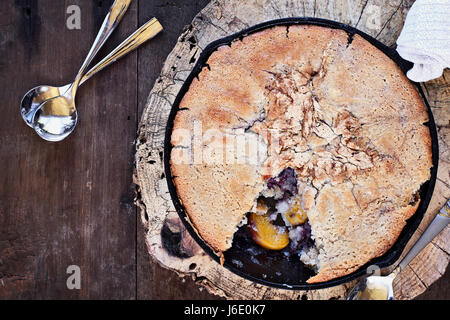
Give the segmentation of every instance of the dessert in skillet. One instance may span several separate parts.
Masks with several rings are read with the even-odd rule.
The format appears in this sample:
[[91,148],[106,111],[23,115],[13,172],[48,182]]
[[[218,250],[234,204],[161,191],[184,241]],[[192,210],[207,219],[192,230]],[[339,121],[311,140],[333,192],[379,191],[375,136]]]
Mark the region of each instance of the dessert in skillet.
[[415,212],[420,202],[418,191],[423,183],[429,180],[432,165],[431,140],[428,127],[424,125],[428,120],[427,110],[414,86],[391,59],[357,34],[351,38],[345,31],[315,26],[278,26],[248,36],[220,48],[210,56],[207,65],[193,82],[182,100],[174,124],[172,139],[171,170],[180,200],[199,236],[219,254],[229,249],[238,228],[247,224],[255,242],[268,250],[281,250],[290,246],[304,263],[317,273],[308,283],[323,282],[352,273],[371,260],[384,254],[395,242],[407,221]]

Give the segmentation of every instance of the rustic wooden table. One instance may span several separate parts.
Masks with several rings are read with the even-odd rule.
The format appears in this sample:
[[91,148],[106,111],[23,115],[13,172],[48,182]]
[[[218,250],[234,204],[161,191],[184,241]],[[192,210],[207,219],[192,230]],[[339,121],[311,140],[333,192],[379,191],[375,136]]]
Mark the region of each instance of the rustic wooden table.
[[[0,245],[0,299],[216,299],[187,278],[182,282],[176,274],[160,267],[150,260],[144,240],[144,231],[134,204],[135,190],[133,179],[135,144],[139,121],[149,93],[160,72],[162,66],[184,28],[209,1],[178,0],[174,1],[134,1],[120,26],[99,56],[103,56],[140,25],[155,15],[165,27],[164,33],[134,53],[110,67],[85,84],[76,99],[80,112],[80,123],[75,133],[63,143],[49,144],[39,139],[23,122],[19,113],[18,102],[28,89],[39,84],[64,84],[71,81],[91,46],[100,25],[113,0],[94,1],[88,0],[61,1],[41,0],[6,0],[0,10],[0,98],[2,109],[0,132]],[[450,299],[450,273],[447,269],[446,275],[429,287],[418,299]],[[67,289],[67,268],[72,265],[79,266],[81,271],[81,290]],[[67,7],[72,4],[80,7],[81,29],[69,30],[66,24],[68,18]]]

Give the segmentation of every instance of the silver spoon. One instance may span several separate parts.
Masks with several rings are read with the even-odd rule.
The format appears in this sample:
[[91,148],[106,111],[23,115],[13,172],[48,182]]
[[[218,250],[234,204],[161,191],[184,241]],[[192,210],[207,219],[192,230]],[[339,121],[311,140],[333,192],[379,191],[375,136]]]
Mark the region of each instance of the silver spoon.
[[396,276],[430,243],[450,222],[450,200],[449,200],[415,244],[393,272],[387,276],[370,276],[361,280],[352,290],[346,300],[394,300],[393,283]]
[[[156,18],[153,18],[145,24],[130,36],[108,55],[84,75],[81,80],[79,86],[81,86],[88,80],[97,73],[134,50],[147,41],[151,39],[164,29]],[[43,102],[59,96],[68,91],[72,84],[68,84],[60,87],[44,86],[39,86],[30,90],[23,98],[21,102],[21,113],[24,120],[28,126],[33,127],[33,120],[35,112]]]
[[[27,92],[23,98],[20,105],[21,113],[24,120],[30,127],[33,127],[32,120],[36,109],[45,101],[49,99],[60,95],[67,92],[74,85],[72,84],[61,87],[45,86],[47,85],[36,87]],[[90,52],[87,60],[83,66],[85,69],[92,60],[117,26],[123,17],[131,2],[131,0],[116,0],[110,9],[110,11],[105,21],[93,47]],[[84,70],[83,67],[79,73]]]
[[[74,81],[64,93],[58,97],[44,102],[40,105],[34,114],[33,123],[35,130],[43,139],[50,141],[58,141],[70,134],[70,128],[76,124],[77,116],[76,118],[75,98],[76,92],[82,78],[86,70],[100,49],[115,29],[123,17],[132,0],[116,0],[111,7],[90,50],[88,55],[78,73]],[[49,118],[49,116],[54,116],[54,118]]]

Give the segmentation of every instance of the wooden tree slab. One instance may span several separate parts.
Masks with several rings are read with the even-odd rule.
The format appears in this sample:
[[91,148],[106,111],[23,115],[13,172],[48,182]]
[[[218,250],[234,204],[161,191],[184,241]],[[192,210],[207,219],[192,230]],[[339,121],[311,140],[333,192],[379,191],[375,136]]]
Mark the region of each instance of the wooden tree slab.
[[[317,291],[294,291],[269,288],[246,280],[232,273],[215,262],[197,245],[184,228],[172,204],[164,174],[163,157],[165,127],[174,100],[202,51],[210,42],[265,21],[281,18],[302,16],[326,18],[351,25],[371,35],[389,46],[394,46],[413,1],[398,0],[394,1],[376,0],[359,1],[297,0],[214,0],[197,15],[181,36],[165,63],[158,81],[151,92],[141,121],[137,145],[135,181],[138,186],[137,202],[141,210],[142,221],[147,231],[146,238],[149,253],[157,263],[176,272],[182,277],[190,276],[201,286],[216,295],[230,299],[320,299],[343,298],[354,283]],[[440,148],[440,165],[436,190],[424,220],[406,248],[413,244],[450,196],[450,73],[447,69],[443,77],[423,85],[434,113],[439,130]],[[445,272],[450,259],[450,228],[447,227],[395,280],[395,290],[398,299],[410,299],[419,295]]]

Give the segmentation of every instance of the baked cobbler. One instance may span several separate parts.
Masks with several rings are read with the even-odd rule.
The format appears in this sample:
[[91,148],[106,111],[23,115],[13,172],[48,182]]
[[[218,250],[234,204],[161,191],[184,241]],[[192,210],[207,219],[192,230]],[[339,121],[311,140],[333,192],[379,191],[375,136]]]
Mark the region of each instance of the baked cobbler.
[[343,30],[314,26],[273,27],[245,37],[215,51],[182,99],[174,124],[172,140],[171,169],[178,195],[195,229],[203,240],[220,255],[232,246],[233,236],[240,226],[247,224],[254,241],[268,250],[280,250],[290,246],[304,263],[317,273],[308,283],[323,282],[352,273],[371,260],[384,254],[395,242],[410,217],[415,213],[420,201],[417,190],[429,179],[432,162],[430,132],[425,124],[428,120],[427,109],[415,87],[391,59],[359,35],[350,36]]

